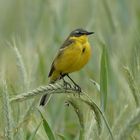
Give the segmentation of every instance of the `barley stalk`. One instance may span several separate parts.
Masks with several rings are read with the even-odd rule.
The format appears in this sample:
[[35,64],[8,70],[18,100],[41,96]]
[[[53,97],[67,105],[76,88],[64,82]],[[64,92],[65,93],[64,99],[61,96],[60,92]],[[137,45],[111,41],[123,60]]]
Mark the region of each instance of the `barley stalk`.
[[70,93],[79,93],[79,91],[77,91],[74,87],[66,88],[62,85],[57,83],[53,84],[50,84],[45,86],[41,86],[31,91],[24,93],[21,94],[11,98],[10,101],[10,102],[19,101],[23,101],[27,99],[32,98],[32,97],[46,94],[54,94],[67,93],[65,94]]
[[139,107],[140,103],[140,95],[138,93],[138,89],[135,82],[134,78],[128,67],[124,67],[125,71],[127,75],[128,80],[130,89],[131,89],[132,93],[133,96],[136,104],[136,107]]
[[138,128],[136,126],[140,124],[140,108],[139,108],[135,110],[130,117],[130,118],[122,129],[121,129],[119,134],[118,135],[117,137],[116,135],[117,139],[118,140],[125,140],[131,135],[134,130],[134,129]]
[[3,81],[3,90],[2,95],[3,99],[2,97],[3,101],[2,99],[3,103],[3,110],[4,116],[5,128],[5,132],[4,133],[6,134],[4,135],[6,140],[13,140],[13,134],[11,130],[12,130],[12,121],[11,108],[9,102],[9,95],[8,94],[6,81]]
[[27,73],[24,62],[22,56],[20,52],[16,46],[16,43],[14,38],[13,40],[13,44],[12,44],[8,42],[8,45],[11,46],[11,47],[13,50],[15,54],[17,62],[17,66],[19,70],[20,74],[20,78],[22,79],[23,83],[25,89],[28,89],[29,84],[28,86],[29,81],[27,77],[28,77],[27,74]]

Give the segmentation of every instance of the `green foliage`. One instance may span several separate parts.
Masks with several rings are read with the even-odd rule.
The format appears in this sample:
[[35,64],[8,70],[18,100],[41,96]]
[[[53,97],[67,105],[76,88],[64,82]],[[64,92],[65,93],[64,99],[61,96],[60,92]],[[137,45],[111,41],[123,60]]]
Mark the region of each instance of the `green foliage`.
[[40,112],[43,122],[43,126],[46,133],[49,139],[50,140],[55,140],[54,134],[53,133],[47,121],[44,117],[41,112]]
[[38,130],[42,123],[42,120],[37,127],[31,135],[29,139],[30,140],[34,140],[36,134]]
[[140,105],[140,96],[138,92],[138,88],[136,84],[133,76],[129,69],[126,67],[125,66],[125,70],[127,77],[130,89],[131,89],[132,93],[133,96],[136,103],[136,106],[139,107]]
[[81,127],[84,131],[84,124],[83,113],[80,107],[73,98],[69,98],[71,99],[68,99],[68,103],[74,108],[76,114],[77,114],[80,124]]
[[92,101],[87,95],[84,97],[88,97],[89,101],[84,99],[81,100],[88,105],[94,112],[95,114],[95,118],[97,122],[99,134],[100,136],[102,129],[102,118],[103,120],[104,121],[107,128],[111,136],[112,140],[114,139],[113,136],[112,132],[111,131],[110,127],[103,113],[100,109],[96,104],[94,101]]
[[124,139],[128,139],[128,138],[140,123],[140,109],[137,109],[131,117],[127,122],[125,125],[120,131],[119,135],[116,137],[120,140]]
[[73,99],[75,98],[72,98],[68,99],[68,104],[70,104],[74,109],[75,113],[76,113],[79,120],[80,126],[81,127],[80,130],[80,136],[79,140],[84,140],[84,135],[85,131],[84,128],[85,130],[84,123],[84,117],[82,116],[84,116],[81,108],[80,105],[77,104],[76,100]]
[[61,140],[66,140],[64,136],[60,134],[57,134]]
[[[69,1],[65,0],[58,0],[54,1],[48,0],[15,0],[9,1],[0,0],[0,115],[0,140],[24,140],[28,139],[37,140],[55,139],[62,140],[97,140],[109,140],[113,138],[116,140],[129,140],[133,139],[140,140],[140,90],[140,0],[119,0],[115,1],[109,0],[73,0]],[[88,37],[93,50],[91,59],[84,69],[71,75],[73,79],[87,94],[72,97],[72,93],[76,90],[67,90],[67,94],[61,82],[55,85],[48,86],[48,74],[53,59],[58,49],[71,31],[76,28],[82,27],[90,31],[94,31],[95,35]],[[37,108],[41,95],[46,93],[54,95],[48,104],[41,111],[43,115],[39,114]],[[70,107],[64,107],[65,100],[69,101]],[[47,113],[47,119],[44,117]],[[92,84],[89,79],[92,79]]]
[[104,45],[102,46],[103,48],[101,59],[101,63],[100,70],[101,68],[100,73],[100,87],[101,101],[101,107],[103,111],[105,111],[107,102],[107,98],[108,86],[108,60],[107,56],[108,58],[106,46]]
[[101,122],[102,124],[101,119],[100,113],[97,106],[94,102],[90,102],[86,100],[82,99],[82,101],[88,105],[93,111],[95,114],[95,119],[96,119],[99,133],[100,136],[102,127],[101,124],[102,126]]
[[11,112],[11,107],[9,102],[9,98],[7,86],[6,81],[3,81],[3,89],[2,93],[3,101],[3,111],[4,125],[3,132],[4,130],[5,139],[8,140],[13,140],[12,124],[13,122]]

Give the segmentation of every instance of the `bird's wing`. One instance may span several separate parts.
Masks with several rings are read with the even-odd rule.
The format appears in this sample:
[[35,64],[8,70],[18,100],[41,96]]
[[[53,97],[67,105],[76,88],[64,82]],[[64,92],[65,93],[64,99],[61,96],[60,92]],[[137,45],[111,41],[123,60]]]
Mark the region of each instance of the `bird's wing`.
[[55,60],[59,58],[65,49],[71,45],[71,44],[75,41],[71,39],[70,41],[70,39],[66,39],[60,48],[58,53],[57,54],[57,55],[54,60],[51,66],[50,73],[49,71],[48,77],[50,77],[54,71],[55,69],[54,64]]
[[64,49],[65,48],[70,47],[68,46],[74,42],[74,40],[72,39],[68,39],[70,38],[66,39],[60,48],[60,50]]

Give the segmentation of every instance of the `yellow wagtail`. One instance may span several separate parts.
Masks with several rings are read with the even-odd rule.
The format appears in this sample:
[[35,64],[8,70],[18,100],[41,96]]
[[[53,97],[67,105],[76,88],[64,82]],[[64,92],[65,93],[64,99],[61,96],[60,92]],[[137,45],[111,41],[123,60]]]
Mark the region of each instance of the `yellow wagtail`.
[[[54,83],[57,80],[63,79],[65,85],[70,85],[69,83],[64,80],[64,76],[67,76],[73,83],[78,90],[81,91],[81,88],[72,80],[68,74],[79,70],[87,63],[91,55],[91,49],[90,45],[88,41],[88,35],[90,35],[94,33],[95,32],[89,32],[85,30],[81,29],[77,29],[73,31],[72,31],[68,37],[60,48],[51,66],[51,68],[48,77],[50,77],[50,83]],[[43,95],[40,101],[40,105],[43,106],[47,103],[50,98],[50,95]]]

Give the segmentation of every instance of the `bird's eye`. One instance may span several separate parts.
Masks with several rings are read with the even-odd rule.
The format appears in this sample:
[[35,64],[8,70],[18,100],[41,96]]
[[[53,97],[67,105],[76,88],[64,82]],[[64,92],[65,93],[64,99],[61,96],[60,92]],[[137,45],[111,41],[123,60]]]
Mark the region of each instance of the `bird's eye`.
[[82,33],[79,31],[75,31],[76,34],[80,35]]

